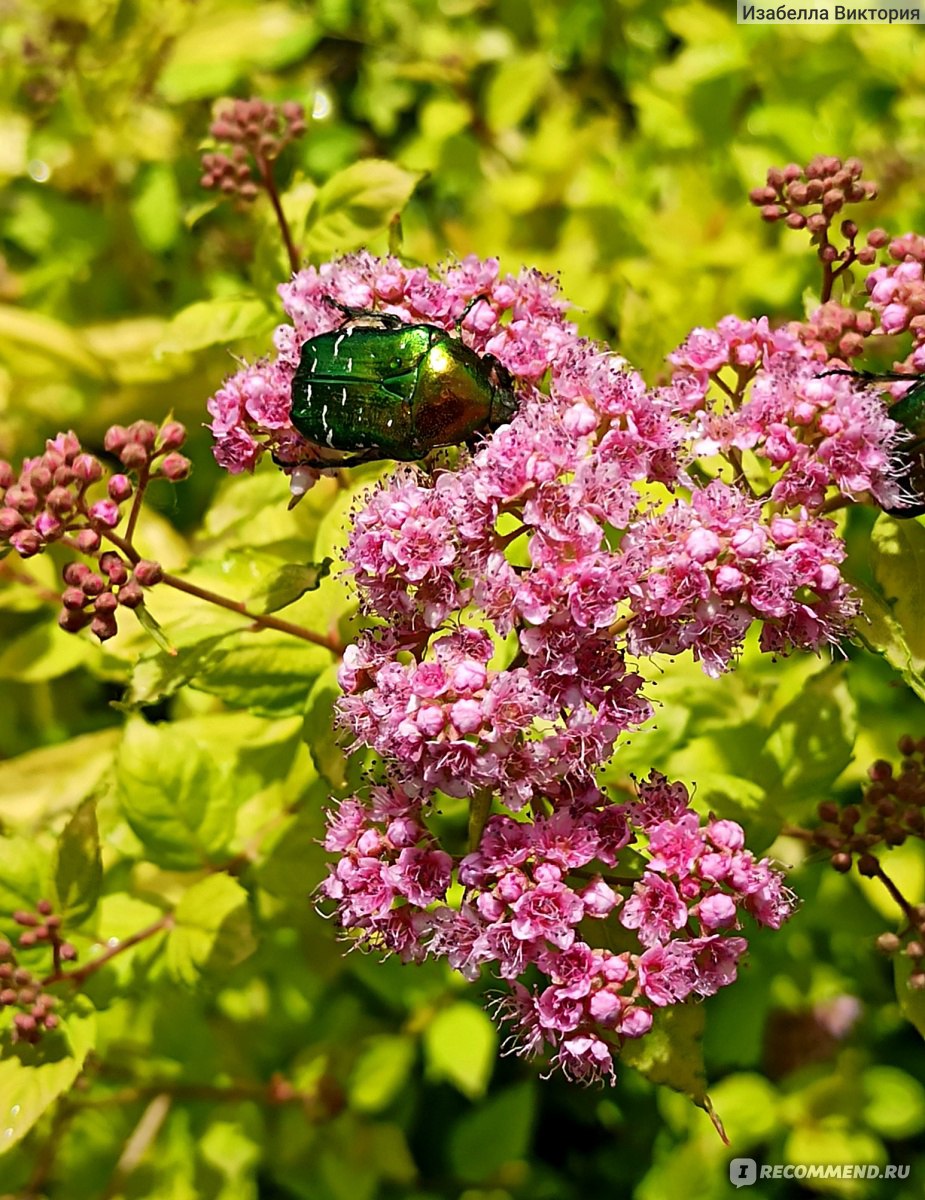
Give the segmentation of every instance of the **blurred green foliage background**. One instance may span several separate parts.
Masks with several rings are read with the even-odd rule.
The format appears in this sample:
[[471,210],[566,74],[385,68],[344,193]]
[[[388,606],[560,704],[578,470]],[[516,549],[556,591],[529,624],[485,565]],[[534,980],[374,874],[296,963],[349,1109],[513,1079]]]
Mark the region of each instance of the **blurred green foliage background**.
[[[686,331],[727,314],[797,317],[812,300],[819,267],[800,236],[763,225],[745,199],[770,166],[826,153],[860,156],[882,193],[865,211],[871,225],[925,231],[925,48],[920,27],[737,27],[731,3],[607,0],[250,0],[0,0],[0,456],[19,460],[59,429],[73,428],[96,450],[109,423],[174,414],[192,429],[193,479],[158,496],[143,532],[153,555],[245,595],[278,563],[337,553],[350,498],[319,488],[293,515],[285,512],[286,484],[269,465],[252,480],[220,480],[202,427],[205,401],[241,356],[266,354],[281,313],[274,287],[289,273],[268,204],[236,209],[198,187],[213,102],[227,95],[303,102],[311,128],[279,164],[287,212],[311,261],[362,246],[385,251],[392,217],[401,210],[402,254],[416,263],[472,252],[559,273],[582,331],[606,339],[653,380]],[[0,1158],[0,1195],[215,1200],[576,1200],[728,1197],[727,1160],[911,1163],[907,1183],[819,1183],[833,1195],[913,1200],[925,1182],[925,1051],[895,992],[890,965],[874,955],[871,941],[897,918],[878,886],[806,861],[791,876],[804,907],[782,934],[758,936],[740,982],[698,1009],[708,1090],[732,1140],[725,1148],[703,1111],[653,1080],[699,1069],[696,1063],[624,1066],[616,1090],[581,1091],[499,1055],[478,991],[434,968],[406,969],[342,952],[308,900],[321,872],[321,810],[344,767],[325,723],[334,691],[327,657],[279,639],[188,687],[167,687],[140,629],[100,648],[53,628],[54,564],[38,559],[25,582],[6,561],[0,604],[0,901],[4,913],[36,897],[73,812],[92,795],[102,838],[102,886],[76,921],[80,953],[149,924],[168,905],[193,914],[185,937],[146,942],[94,977],[86,992],[97,1011],[90,1090],[83,1096],[52,1068],[44,1104],[0,1064],[0,1110],[33,1103],[37,1125]],[[869,761],[893,754],[899,733],[923,734],[921,703],[877,656],[851,648],[847,662],[766,662],[749,653],[736,674],[715,683],[680,663],[658,687],[659,717],[619,758],[614,775],[657,768],[697,783],[700,805],[744,821],[757,851],[828,797],[853,797]],[[198,878],[183,846],[144,836],[165,789],[220,796],[208,852],[237,854],[275,814],[283,814],[243,875]],[[217,628],[214,617],[158,595],[157,616],[182,646]],[[925,899],[925,858],[913,844],[889,860],[911,896]],[[347,588],[333,577],[298,613],[352,612]],[[866,578],[870,516],[851,514],[856,576]],[[315,1101],[294,1104],[267,1088],[276,1073]],[[782,1180],[755,1188],[762,1197],[810,1194]],[[132,1157],[132,1138],[145,1118],[154,1129],[145,1154]],[[776,842],[780,857],[800,858],[797,842]]]

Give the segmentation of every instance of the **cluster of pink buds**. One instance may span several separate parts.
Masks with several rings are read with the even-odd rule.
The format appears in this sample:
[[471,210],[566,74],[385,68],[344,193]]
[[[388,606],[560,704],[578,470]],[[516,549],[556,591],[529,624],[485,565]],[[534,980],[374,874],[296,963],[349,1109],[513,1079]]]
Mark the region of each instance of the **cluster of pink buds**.
[[[104,449],[117,458],[122,470],[110,473],[99,458],[83,450],[75,433],[60,434],[47,442],[44,454],[24,461],[18,476],[9,463],[0,461],[0,539],[24,558],[33,557],[55,542],[95,560],[93,567],[76,560],[63,568],[64,587],[59,625],[71,633],[87,627],[102,641],[117,633],[116,608],[136,608],[144,601],[141,589],[158,583],[163,575],[158,564],[140,559],[130,542],[144,492],[150,482],[159,479],[175,483],[188,477],[191,462],[179,451],[186,437],[184,426],[172,420],[159,427],[143,419],[127,427],[113,426],[104,435]],[[125,517],[126,502],[133,501],[123,536],[119,531]]]
[[76,632],[88,625],[91,632],[102,642],[118,633],[116,613],[118,606],[133,609],[145,602],[142,588],[155,586],[163,576],[163,570],[159,563],[148,560],[139,560],[133,567],[116,551],[105,551],[99,556],[97,572],[82,562],[71,562],[64,567],[63,576],[66,587],[61,597],[63,606],[58,619],[59,626],[67,632]]
[[[331,814],[325,848],[339,856],[320,892],[336,903],[340,925],[364,944],[417,962],[427,955],[444,958],[469,980],[488,968],[511,985],[497,1006],[498,1015],[511,1025],[510,1049],[531,1058],[542,1054],[571,1077],[586,1080],[614,1076],[614,1059],[625,1039],[643,1037],[651,1028],[654,1010],[712,994],[733,981],[747,941],[737,933],[745,916],[777,929],[793,907],[776,868],[745,851],[743,830],[732,821],[710,819],[705,825],[689,807],[687,789],[653,772],[630,804],[613,804],[593,786],[527,821],[498,814],[489,817],[476,851],[454,861],[427,830],[425,807],[399,788],[375,788],[368,803],[352,797]],[[589,942],[586,924],[613,916],[624,931],[621,940],[634,946],[617,953]],[[644,870],[631,879],[615,873],[625,848],[633,846],[644,860]],[[445,902],[454,880],[463,888],[458,904]]]
[[[13,1018],[13,1040],[37,1043],[45,1032],[50,1032],[58,1026],[59,1019],[53,1011],[56,1005],[56,998],[45,990],[41,978],[25,967],[17,964],[15,951],[10,942],[0,939],[0,1008],[18,1008]],[[13,921],[24,929],[17,939],[20,949],[27,951],[46,943],[51,949],[56,972],[62,963],[77,958],[75,947],[60,937],[61,918],[53,912],[53,906],[47,900],[39,900],[35,912],[19,910],[12,914]]]
[[[261,184],[265,184],[268,166],[289,143],[302,135],[306,128],[303,105],[293,102],[286,102],[279,106],[256,99],[225,102],[209,129],[216,141],[232,146],[231,153],[213,152],[203,155],[201,185],[208,189],[216,189],[229,196],[236,196],[247,201],[256,199]],[[253,180],[252,165],[256,165],[259,182]]]
[[848,242],[848,246],[840,252],[829,240],[828,233],[833,221],[846,205],[874,199],[878,193],[876,183],[861,180],[862,164],[858,159],[841,160],[833,156],[817,156],[804,168],[796,164],[768,170],[766,186],[754,189],[750,194],[750,201],[760,208],[762,217],[769,222],[783,221],[790,229],[805,229],[809,232],[822,260],[829,263],[854,261],[868,265],[874,262],[877,242],[868,239],[868,245],[859,249],[854,248],[859,229],[853,221],[846,220],[841,223],[841,232]]

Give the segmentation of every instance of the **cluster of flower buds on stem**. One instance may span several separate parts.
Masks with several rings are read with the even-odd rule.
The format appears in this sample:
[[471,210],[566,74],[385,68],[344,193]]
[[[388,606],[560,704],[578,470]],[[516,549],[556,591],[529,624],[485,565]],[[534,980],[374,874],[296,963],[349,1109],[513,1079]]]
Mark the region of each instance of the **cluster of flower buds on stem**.
[[142,588],[155,585],[163,575],[158,564],[139,559],[132,546],[132,537],[147,486],[155,478],[175,483],[188,477],[191,462],[179,451],[186,437],[184,426],[172,420],[159,427],[150,421],[138,421],[127,427],[113,426],[105,434],[104,449],[118,459],[121,469],[111,473],[100,458],[83,450],[73,431],[47,441],[44,454],[24,461],[18,475],[9,463],[0,461],[0,546],[4,543],[25,559],[37,555],[56,542],[94,560],[92,567],[78,560],[64,566],[64,587],[59,625],[72,633],[87,626],[101,641],[116,634],[116,608],[135,608],[142,603]]
[[[210,134],[219,142],[231,146],[231,153],[211,152],[203,155],[201,185],[208,189],[216,189],[226,195],[250,201],[257,197],[260,186],[267,187],[270,179],[269,166],[289,143],[302,135],[306,128],[303,105],[293,102],[277,105],[256,99],[225,102],[210,127]],[[257,180],[252,172],[256,166]]]
[[97,572],[82,562],[70,562],[64,569],[63,576],[66,587],[62,595],[62,607],[58,620],[59,626],[67,632],[76,632],[88,625],[91,631],[100,641],[105,641],[118,632],[116,613],[118,606],[134,609],[144,602],[143,588],[153,586],[161,580],[164,572],[159,563],[148,560],[139,560],[133,567],[116,551],[105,551],[99,555]]
[[925,838],[925,738],[917,740],[908,735],[900,739],[899,746],[903,759],[898,774],[889,762],[878,760],[869,769],[870,782],[859,803],[842,806],[830,801],[821,803],[817,809],[821,824],[804,835],[808,841],[829,854],[832,867],[841,873],[848,873],[854,865],[862,876],[879,879],[897,902],[905,918],[905,928],[902,935],[887,931],[877,939],[877,946],[885,954],[903,953],[911,960],[913,969],[908,983],[915,988],[925,988],[925,904],[912,904],[902,894],[883,866],[879,853],[902,845],[910,838]]
[[840,250],[832,241],[830,235],[833,223],[847,205],[875,199],[878,186],[871,181],[862,181],[862,163],[854,157],[843,161],[837,157],[820,155],[811,160],[805,168],[795,164],[768,169],[766,186],[754,189],[750,194],[750,201],[760,208],[763,219],[769,222],[782,221],[791,229],[808,231],[824,266],[823,302],[830,300],[834,279],[854,263],[870,265],[875,261],[877,248],[887,239],[881,230],[872,231],[865,246],[857,247],[859,228],[853,220],[845,219],[840,222],[840,232],[846,243]]
[[[0,1008],[18,1009],[13,1018],[13,1040],[37,1043],[45,1033],[54,1030],[60,1021],[54,1010],[57,1002],[55,997],[46,991],[39,975],[17,963],[15,949],[9,941],[0,938]],[[18,946],[23,952],[44,945],[51,947],[54,970],[58,971],[63,962],[74,960],[78,955],[72,944],[61,938],[61,919],[47,900],[39,900],[35,911],[18,910],[12,914],[13,921],[24,930],[18,936]]]

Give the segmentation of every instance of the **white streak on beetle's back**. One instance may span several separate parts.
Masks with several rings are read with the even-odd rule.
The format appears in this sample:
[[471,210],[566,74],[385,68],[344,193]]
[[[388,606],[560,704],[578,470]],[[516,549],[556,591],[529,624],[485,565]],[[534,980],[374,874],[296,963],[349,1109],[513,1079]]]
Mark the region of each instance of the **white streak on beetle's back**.
[[345,386],[342,390],[342,395],[341,406],[344,407],[346,406],[347,398],[347,390]]
[[333,447],[333,442],[332,440],[333,432],[328,424],[328,407],[326,403],[322,408],[321,417],[322,430],[325,432],[327,445]]
[[342,332],[336,339],[334,343],[333,352],[333,357],[337,357],[340,346],[344,339],[344,337],[348,335]]

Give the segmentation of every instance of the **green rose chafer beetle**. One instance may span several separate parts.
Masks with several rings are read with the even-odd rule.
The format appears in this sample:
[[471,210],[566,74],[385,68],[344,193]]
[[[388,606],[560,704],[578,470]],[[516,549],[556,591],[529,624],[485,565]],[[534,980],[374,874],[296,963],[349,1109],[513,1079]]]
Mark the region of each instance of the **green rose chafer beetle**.
[[429,324],[405,324],[398,316],[341,308],[348,318],[341,327],[310,339],[302,345],[299,364],[291,386],[291,423],[296,430],[319,450],[317,459],[303,460],[304,465],[321,468],[353,465],[378,459],[417,460],[436,448],[472,441],[478,434],[491,432],[512,417],[519,407],[510,373],[491,354],[481,356],[445,329]]

